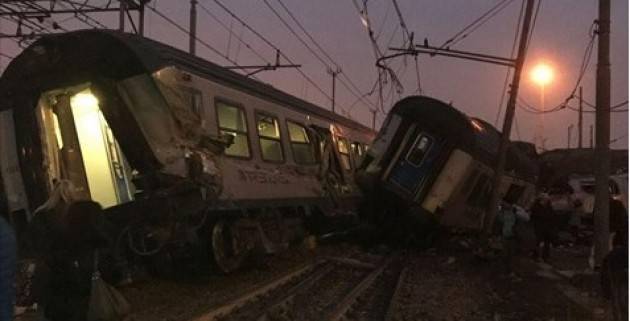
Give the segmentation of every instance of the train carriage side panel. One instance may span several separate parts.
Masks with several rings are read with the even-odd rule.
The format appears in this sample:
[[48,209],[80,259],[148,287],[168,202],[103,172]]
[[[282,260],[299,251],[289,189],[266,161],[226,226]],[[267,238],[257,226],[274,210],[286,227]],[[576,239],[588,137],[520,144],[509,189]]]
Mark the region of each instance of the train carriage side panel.
[[453,193],[461,184],[469,170],[473,160],[470,155],[456,148],[451,154],[448,160],[422,203],[423,208],[432,213],[434,213],[438,207],[442,209],[451,197]]

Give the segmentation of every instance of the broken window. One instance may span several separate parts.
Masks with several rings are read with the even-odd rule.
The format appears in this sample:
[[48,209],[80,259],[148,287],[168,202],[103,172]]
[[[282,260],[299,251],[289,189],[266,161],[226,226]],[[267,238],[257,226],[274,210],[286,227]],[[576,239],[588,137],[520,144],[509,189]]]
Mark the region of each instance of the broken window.
[[277,118],[264,114],[257,113],[257,126],[261,151],[261,156],[263,160],[273,162],[283,162],[284,158],[281,140],[279,125]]
[[317,161],[315,157],[315,147],[312,143],[307,133],[306,128],[299,124],[287,120],[287,127],[289,132],[289,136],[294,159],[297,164],[315,164]]
[[351,170],[352,167],[351,162],[349,151],[348,144],[345,139],[341,138],[339,138],[337,142],[338,150],[340,155],[340,159],[343,167],[346,170]]
[[241,108],[222,102],[217,102],[216,104],[218,117],[218,125],[220,134],[226,134],[234,136],[233,144],[228,147],[225,151],[225,154],[231,156],[247,158],[251,157],[248,136],[247,123],[245,113]]

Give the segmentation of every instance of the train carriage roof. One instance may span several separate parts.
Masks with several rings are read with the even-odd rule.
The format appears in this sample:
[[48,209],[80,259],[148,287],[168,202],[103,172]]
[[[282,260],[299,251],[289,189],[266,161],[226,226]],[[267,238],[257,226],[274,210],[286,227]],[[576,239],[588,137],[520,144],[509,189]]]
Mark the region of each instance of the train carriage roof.
[[47,90],[89,81],[95,77],[118,80],[144,73],[152,73],[168,66],[175,66],[185,71],[264,98],[270,99],[305,113],[318,116],[359,131],[372,132],[368,127],[279,90],[271,86],[242,75],[178,49],[138,35],[109,30],[81,30],[67,33],[43,36],[36,41],[13,60],[0,78],[0,98],[7,103],[0,104],[0,110],[12,108],[12,97],[42,92]]
[[[390,113],[399,114],[406,120],[416,122],[425,128],[429,128],[433,132],[438,133],[452,142],[459,148],[471,154],[489,166],[494,167],[499,149],[500,139],[500,132],[490,124],[478,118],[471,118],[450,105],[433,98],[422,96],[412,96],[399,101],[392,109]],[[509,145],[506,163],[506,170],[511,172],[520,177],[533,180],[538,174],[536,163],[515,146]]]

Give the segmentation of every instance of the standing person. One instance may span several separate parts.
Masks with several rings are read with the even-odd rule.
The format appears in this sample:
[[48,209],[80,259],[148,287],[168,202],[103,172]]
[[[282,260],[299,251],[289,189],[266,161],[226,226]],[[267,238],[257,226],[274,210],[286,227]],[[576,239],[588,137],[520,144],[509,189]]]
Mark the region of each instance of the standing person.
[[509,200],[504,199],[500,206],[498,218],[501,225],[501,229],[503,248],[503,255],[505,271],[506,275],[513,277],[515,276],[512,265],[513,258],[516,250],[516,242],[515,227],[517,218],[516,216],[515,209]]
[[8,321],[13,320],[15,294],[15,290],[14,286],[17,260],[17,244],[14,232],[3,215],[0,215],[0,321]]
[[613,317],[614,321],[628,320],[628,217],[626,209],[620,201],[610,198],[610,218],[609,222],[612,241],[611,250],[602,263],[602,271],[600,276],[605,297],[609,299],[612,305]]
[[[535,257],[537,259],[542,259],[545,263],[549,260],[551,244],[554,239],[554,213],[548,194],[542,193],[536,200],[531,209],[531,218],[534,225],[537,241]],[[541,257],[540,248],[542,245],[542,255]]]
[[98,203],[91,201],[76,201],[69,206],[63,220],[63,233],[51,242],[51,251],[46,260],[47,274],[43,277],[41,301],[44,306],[44,315],[51,321],[86,321],[91,288],[91,278],[94,271],[94,256],[97,249],[106,247],[108,242],[101,229],[103,217],[102,207]]

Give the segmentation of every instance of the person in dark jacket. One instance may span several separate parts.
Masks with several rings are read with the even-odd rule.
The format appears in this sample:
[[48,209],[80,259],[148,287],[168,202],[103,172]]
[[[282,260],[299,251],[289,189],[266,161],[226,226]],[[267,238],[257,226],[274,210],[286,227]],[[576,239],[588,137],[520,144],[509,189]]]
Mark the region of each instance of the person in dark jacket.
[[604,296],[609,299],[612,307],[613,317],[614,321],[628,320],[628,214],[623,204],[618,200],[611,198],[609,204],[609,226],[612,237],[612,248],[608,255],[603,259],[602,268],[601,279]]
[[13,319],[15,294],[15,290],[14,286],[17,260],[17,245],[15,235],[12,229],[2,214],[0,216],[0,321],[8,321]]
[[[531,218],[535,231],[537,240],[537,244],[535,256],[536,259],[542,258],[545,262],[549,260],[551,244],[554,240],[555,235],[554,230],[554,213],[549,196],[543,193],[535,201],[531,209]],[[540,253],[540,248],[542,245],[542,253]]]
[[59,234],[51,243],[51,251],[45,261],[45,274],[43,278],[41,293],[41,302],[44,307],[44,316],[51,321],[85,321],[87,313],[91,289],[91,278],[94,271],[94,258],[96,249],[107,247],[107,239],[101,231],[103,216],[102,208],[98,203],[91,201],[78,201],[70,204],[63,220],[63,233]]

